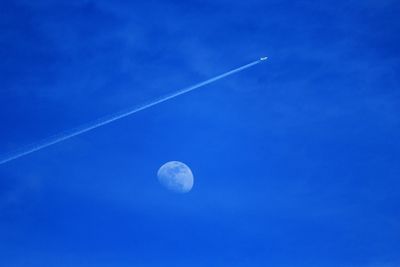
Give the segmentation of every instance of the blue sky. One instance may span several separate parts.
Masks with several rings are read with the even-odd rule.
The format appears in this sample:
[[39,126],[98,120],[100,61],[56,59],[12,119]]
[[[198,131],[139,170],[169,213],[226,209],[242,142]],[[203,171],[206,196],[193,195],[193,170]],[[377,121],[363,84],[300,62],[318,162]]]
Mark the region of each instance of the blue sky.
[[[267,55],[269,61],[228,78],[104,127],[33,154],[0,166],[0,266],[94,266],[98,267],[155,266],[269,266],[284,267],[293,266],[392,267],[400,265],[400,140],[400,36],[400,5],[395,1],[226,1],[44,1],[0,1],[0,154],[6,154],[47,137],[193,84]],[[179,160],[190,166],[195,177],[193,191],[183,195],[170,193],[158,183],[156,174],[159,167],[169,160]]]

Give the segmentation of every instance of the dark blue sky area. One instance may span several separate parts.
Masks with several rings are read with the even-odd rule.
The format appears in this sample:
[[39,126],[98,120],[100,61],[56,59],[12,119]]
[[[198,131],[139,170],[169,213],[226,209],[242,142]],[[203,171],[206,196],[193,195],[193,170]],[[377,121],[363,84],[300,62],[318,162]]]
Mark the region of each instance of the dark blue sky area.
[[[0,153],[5,154],[58,133],[193,84],[268,55],[268,61],[223,80],[104,127],[0,166],[0,266],[23,267],[129,267],[179,266],[280,267],[400,267],[400,4],[396,1],[270,1],[258,0],[236,1],[79,1],[15,0],[0,2]],[[161,165],[170,160],[179,160],[191,167],[195,178],[193,190],[187,194],[175,194],[166,190],[157,181],[156,172]]]

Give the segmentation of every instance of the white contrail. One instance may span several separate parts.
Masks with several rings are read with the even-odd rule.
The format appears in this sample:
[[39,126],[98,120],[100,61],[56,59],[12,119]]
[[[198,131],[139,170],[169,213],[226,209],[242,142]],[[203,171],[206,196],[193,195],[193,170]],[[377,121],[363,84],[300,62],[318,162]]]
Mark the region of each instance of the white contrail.
[[89,131],[105,125],[138,112],[171,99],[199,88],[233,74],[241,71],[251,67],[262,62],[268,58],[266,57],[259,58],[260,59],[232,70],[204,81],[183,89],[179,90],[176,92],[162,97],[146,104],[141,105],[119,113],[106,117],[100,119],[91,123],[47,139],[36,145],[22,151],[14,153],[0,160],[0,165],[11,161],[58,143]]

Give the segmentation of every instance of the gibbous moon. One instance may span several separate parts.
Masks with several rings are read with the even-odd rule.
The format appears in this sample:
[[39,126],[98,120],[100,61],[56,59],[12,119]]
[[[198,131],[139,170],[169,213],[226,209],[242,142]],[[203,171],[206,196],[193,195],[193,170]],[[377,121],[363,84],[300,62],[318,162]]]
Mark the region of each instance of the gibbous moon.
[[168,189],[174,192],[179,193],[186,193],[190,191],[193,187],[194,179],[193,175],[189,167],[185,164],[181,162],[177,161],[171,161],[166,163],[160,167],[157,174],[159,182]]

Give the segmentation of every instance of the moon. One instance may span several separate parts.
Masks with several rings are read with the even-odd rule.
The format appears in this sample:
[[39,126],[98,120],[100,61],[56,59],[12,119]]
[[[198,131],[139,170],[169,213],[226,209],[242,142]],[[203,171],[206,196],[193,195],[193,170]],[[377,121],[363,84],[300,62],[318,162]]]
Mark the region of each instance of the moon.
[[185,164],[181,162],[177,161],[170,161],[161,166],[157,172],[157,176],[160,183],[169,190],[178,193],[186,193],[190,191],[193,187],[194,179],[191,169]]

